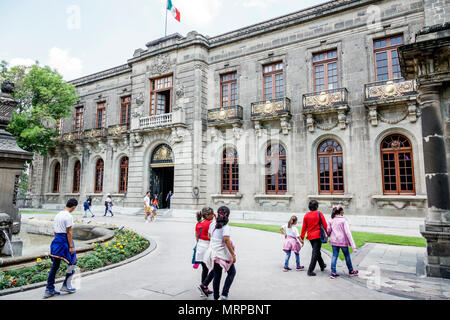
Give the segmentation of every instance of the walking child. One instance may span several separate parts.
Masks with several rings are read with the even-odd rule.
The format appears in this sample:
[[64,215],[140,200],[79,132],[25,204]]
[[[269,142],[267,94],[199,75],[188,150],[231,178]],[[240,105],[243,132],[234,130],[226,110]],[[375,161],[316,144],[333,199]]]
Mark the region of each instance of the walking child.
[[336,264],[341,249],[345,257],[347,267],[349,271],[349,276],[358,276],[358,271],[353,269],[350,255],[348,246],[351,246],[356,253],[357,249],[351,233],[347,220],[343,217],[344,211],[341,206],[334,206],[332,212],[332,219],[328,225],[327,232],[329,236],[330,243],[332,247],[333,251],[333,256],[331,262],[331,271],[330,278],[333,279],[337,278],[339,276],[336,271]]
[[72,237],[73,218],[71,214],[76,208],[78,204],[77,199],[70,199],[67,203],[65,209],[57,214],[54,219],[54,229],[55,237],[50,247],[50,257],[53,263],[48,277],[46,289],[44,296],[44,298],[49,298],[55,295],[60,295],[60,292],[55,290],[55,278],[61,262],[62,261],[66,262],[69,266],[68,266],[65,279],[60,291],[70,293],[76,292],[76,289],[71,287],[71,281],[75,272],[76,258],[76,253],[74,243]]
[[292,216],[287,224],[282,226],[280,230],[285,238],[283,249],[286,253],[285,265],[284,266],[284,271],[288,271],[293,270],[289,266],[289,262],[292,250],[294,251],[296,258],[296,270],[299,271],[304,270],[304,266],[300,266],[300,255],[299,253],[304,243],[300,237],[299,232],[297,228],[297,224],[298,220],[297,216]]
[[203,261],[204,255],[208,248],[210,243],[209,235],[208,234],[209,228],[215,216],[212,208],[206,207],[197,213],[197,222],[195,229],[195,239],[199,239],[196,246],[195,259],[195,265],[201,264],[202,267],[201,282],[198,288],[204,296],[208,297],[209,294],[214,293],[209,290],[208,286],[214,278],[214,271],[209,272],[208,268]]
[[158,198],[156,194],[155,197],[151,203],[152,205],[152,210],[153,208],[152,212],[151,221],[154,221],[156,217],[157,213],[157,211],[159,208],[158,202]]
[[[208,249],[205,253],[203,260],[208,268],[210,270],[214,270],[214,278],[213,282],[214,300],[228,300],[229,290],[236,274],[236,270],[235,266],[236,260],[235,248],[230,236],[230,226],[228,225],[230,212],[229,208],[225,206],[218,208],[218,215],[216,221],[211,223],[209,229],[210,244]],[[227,274],[221,296],[220,293],[220,285],[222,274],[222,269],[226,271]]]

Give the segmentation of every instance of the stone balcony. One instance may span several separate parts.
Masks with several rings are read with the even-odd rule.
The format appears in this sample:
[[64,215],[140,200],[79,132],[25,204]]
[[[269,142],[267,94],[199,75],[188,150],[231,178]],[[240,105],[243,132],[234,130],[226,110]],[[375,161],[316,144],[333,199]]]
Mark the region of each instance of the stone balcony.
[[291,118],[291,102],[288,97],[281,98],[257,102],[251,103],[251,119],[255,124],[255,131],[258,136],[262,135],[261,134],[261,122],[272,120],[279,120],[281,129],[283,134],[287,135],[291,127],[289,121]]
[[303,94],[303,108],[302,112],[306,117],[308,131],[312,133],[315,129],[317,127],[323,130],[330,130],[338,126],[341,129],[345,129],[347,125],[347,117],[346,115],[349,110],[348,101],[348,90],[345,88],[339,88],[318,92]]
[[369,120],[373,126],[378,126],[378,120],[389,124],[395,124],[407,118],[408,118],[410,122],[416,122],[417,118],[420,114],[419,110],[417,107],[417,84],[416,80],[395,79],[393,80],[389,80],[370,83],[366,84],[365,87],[364,104],[368,110],[369,116]]
[[216,126],[214,127],[229,126],[229,125],[233,126],[237,125],[240,126],[243,120],[243,108],[237,104],[233,106],[224,107],[208,110],[208,126]]
[[139,130],[150,130],[182,125],[185,126],[186,124],[184,111],[181,108],[171,113],[167,113],[153,116],[139,118]]

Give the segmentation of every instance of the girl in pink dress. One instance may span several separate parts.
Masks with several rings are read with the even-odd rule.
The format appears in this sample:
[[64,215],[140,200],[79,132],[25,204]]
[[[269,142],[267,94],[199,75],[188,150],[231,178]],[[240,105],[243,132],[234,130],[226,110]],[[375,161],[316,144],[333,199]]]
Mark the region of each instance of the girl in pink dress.
[[296,270],[299,271],[304,270],[304,266],[300,266],[300,257],[299,253],[303,244],[303,240],[300,237],[299,232],[296,225],[297,225],[298,218],[296,216],[292,216],[288,223],[288,224],[282,226],[280,230],[285,237],[285,240],[284,244],[283,249],[286,253],[285,265],[284,266],[284,271],[288,271],[293,270],[289,266],[289,262],[292,250],[294,251],[296,258],[296,266],[297,264]]

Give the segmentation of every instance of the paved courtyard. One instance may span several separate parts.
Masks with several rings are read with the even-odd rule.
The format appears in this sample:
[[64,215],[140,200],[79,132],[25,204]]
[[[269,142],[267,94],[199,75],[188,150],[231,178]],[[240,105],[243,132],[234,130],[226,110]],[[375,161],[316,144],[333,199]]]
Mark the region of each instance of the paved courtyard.
[[[373,299],[382,300],[415,298],[403,291],[390,294],[388,284],[380,287],[375,284],[387,282],[385,278],[377,278],[364,272],[368,266],[391,259],[393,264],[404,261],[404,266],[392,271],[404,271],[407,278],[413,277],[412,257],[418,253],[414,250],[406,247],[400,254],[382,245],[370,248],[368,252],[361,250],[354,258],[355,263],[361,266],[362,275],[359,279],[351,278],[344,275],[340,279],[331,280],[329,276],[330,256],[326,251],[323,256],[328,266],[325,272],[317,270],[317,277],[308,277],[305,271],[301,272],[293,271],[286,273],[282,271],[284,256],[282,251],[283,237],[279,234],[243,228],[232,227],[232,238],[236,245],[237,257],[237,275],[230,291],[230,300],[244,299],[268,300],[295,299]],[[190,264],[194,242],[194,229],[195,221],[181,221],[169,218],[160,218],[154,223],[144,224],[141,216],[117,215],[113,218],[97,217],[93,221],[114,223],[119,226],[124,225],[154,240],[158,246],[154,251],[140,259],[120,267],[81,278],[79,292],[70,296],[63,295],[53,299],[60,300],[88,300],[92,299],[109,300],[144,299],[159,300],[174,299],[201,300],[197,287],[200,277],[200,270],[194,270]],[[1,297],[0,300],[23,299],[41,299],[44,289],[42,288]],[[311,253],[310,246],[307,242],[301,253],[301,264],[308,266]],[[450,287],[450,282],[438,282],[441,289],[435,290],[433,298],[437,298]],[[343,263],[339,262],[338,272],[342,274],[347,273]],[[35,217],[41,219],[49,216],[40,214]],[[395,287],[404,283],[393,283],[390,287]],[[292,256],[291,267],[296,262]]]

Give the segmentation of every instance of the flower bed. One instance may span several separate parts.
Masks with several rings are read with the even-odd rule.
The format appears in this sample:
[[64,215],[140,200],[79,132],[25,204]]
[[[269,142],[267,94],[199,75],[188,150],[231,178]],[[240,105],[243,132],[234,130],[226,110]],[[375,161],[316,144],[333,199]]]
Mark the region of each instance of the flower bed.
[[[122,261],[138,254],[148,248],[149,244],[148,240],[134,232],[123,229],[117,233],[113,241],[102,244],[93,244],[95,248],[92,252],[81,257],[77,258],[77,266],[81,272],[89,271],[113,264]],[[48,276],[52,263],[50,259],[43,260],[39,258],[34,266],[15,270],[5,270],[0,273],[0,290],[24,286],[45,281],[47,281]],[[62,263],[58,271],[56,278],[63,277],[67,269],[67,264]]]

